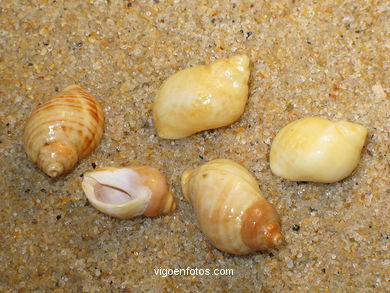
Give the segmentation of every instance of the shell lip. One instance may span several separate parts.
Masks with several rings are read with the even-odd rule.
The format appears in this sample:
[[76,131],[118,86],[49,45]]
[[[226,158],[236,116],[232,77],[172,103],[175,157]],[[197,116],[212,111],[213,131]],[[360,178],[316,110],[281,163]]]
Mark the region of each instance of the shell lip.
[[107,207],[113,207],[117,208],[124,207],[133,202],[137,199],[141,197],[143,193],[134,193],[130,191],[125,188],[118,186],[114,181],[109,183],[103,182],[97,178],[90,175],[95,172],[90,172],[85,174],[82,186],[87,197],[91,201],[97,204],[106,206]]

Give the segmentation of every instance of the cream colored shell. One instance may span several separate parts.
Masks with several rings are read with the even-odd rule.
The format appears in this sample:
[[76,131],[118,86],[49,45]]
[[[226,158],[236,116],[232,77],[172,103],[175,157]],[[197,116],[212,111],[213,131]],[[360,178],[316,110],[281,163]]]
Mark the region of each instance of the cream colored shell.
[[177,139],[182,138],[203,130],[211,129],[229,125],[238,119],[244,111],[248,96],[249,60],[244,54],[227,59],[220,59],[206,66],[201,65],[192,67],[178,72],[166,80],[161,87],[154,101],[153,110],[154,123],[157,129],[158,135],[163,138],[170,139]]
[[242,255],[259,250],[264,250],[280,244],[283,238],[280,232],[279,218],[275,209],[263,196],[254,177],[242,166],[230,160],[224,159],[210,161],[195,169],[184,171],[182,178],[182,187],[185,198],[193,205],[200,229],[215,247],[225,252]]
[[104,120],[103,112],[99,103],[95,98],[84,89],[76,85],[68,87],[57,95],[51,98],[37,109],[28,120],[24,132],[24,146],[29,159],[36,164],[49,176],[54,177],[70,171],[76,166],[77,162],[89,154],[96,147],[100,140],[103,132]]
[[343,179],[350,175],[357,166],[359,162],[362,149],[366,140],[367,132],[366,128],[358,124],[344,121],[334,122],[318,117],[308,117],[292,122],[282,129],[277,135],[272,143],[270,155],[270,164],[272,172],[276,175],[288,180],[299,181],[309,181],[327,183],[335,182]]
[[84,178],[82,183],[82,187],[90,203],[98,210],[110,216],[123,219],[127,219],[142,215],[152,217],[168,213],[174,210],[176,206],[172,195],[169,191],[165,177],[159,171],[152,167],[148,166],[132,166],[134,167],[115,168],[111,167],[99,169],[84,174]]

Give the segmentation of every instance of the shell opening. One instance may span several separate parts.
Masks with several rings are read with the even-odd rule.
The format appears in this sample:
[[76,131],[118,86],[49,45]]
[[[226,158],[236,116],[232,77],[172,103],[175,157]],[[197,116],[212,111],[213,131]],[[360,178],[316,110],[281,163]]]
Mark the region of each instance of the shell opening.
[[95,180],[97,182],[95,185],[95,193],[96,199],[109,204],[123,204],[131,200],[133,200],[132,199],[131,195],[127,193],[128,192],[115,188],[117,187],[111,186],[101,185]]
[[145,194],[150,194],[150,190],[139,183],[138,175],[130,169],[126,168],[122,169],[99,171],[88,173],[85,176],[83,184],[88,185],[93,189],[93,195],[95,199],[106,204],[119,205],[124,204],[136,198],[137,196]]

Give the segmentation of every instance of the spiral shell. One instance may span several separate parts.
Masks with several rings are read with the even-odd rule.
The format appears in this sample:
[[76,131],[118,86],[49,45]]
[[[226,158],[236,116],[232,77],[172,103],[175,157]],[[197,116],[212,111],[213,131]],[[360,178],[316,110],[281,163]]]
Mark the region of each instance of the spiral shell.
[[297,181],[308,181],[326,183],[332,183],[343,179],[350,175],[359,163],[361,152],[367,136],[367,129],[361,125],[345,121],[334,122],[318,117],[308,117],[293,122],[284,127],[276,136],[272,143],[270,155],[270,165],[272,172],[276,175],[288,180]]
[[201,65],[192,67],[178,72],[166,80],[161,87],[154,101],[153,110],[154,123],[157,129],[158,135],[163,138],[170,139],[177,139],[182,138],[203,130],[216,128],[228,125],[239,119],[244,110],[248,95],[249,63],[248,57],[244,55],[240,55],[227,59],[220,59],[206,66]]
[[23,138],[25,149],[29,159],[38,165],[41,170],[51,177],[55,177],[59,175],[70,171],[76,166],[77,162],[89,154],[96,147],[100,140],[103,132],[104,118],[102,110],[98,101],[85,90],[77,85],[73,85],[68,87],[57,95],[51,98],[37,109],[29,119],[26,125]]
[[168,213],[174,210],[176,205],[172,195],[169,191],[165,177],[155,168],[148,166],[132,166],[134,167],[115,168],[111,167],[99,169],[84,174],[84,178],[82,183],[82,187],[90,203],[98,210],[110,216],[122,219],[127,219],[142,215],[152,217]]
[[193,205],[200,229],[215,247],[225,252],[242,255],[261,250],[265,250],[282,243],[283,237],[280,232],[279,217],[274,207],[263,196],[254,177],[242,166],[230,160],[224,159],[210,161],[195,169],[185,171],[182,176],[182,187],[185,198]]

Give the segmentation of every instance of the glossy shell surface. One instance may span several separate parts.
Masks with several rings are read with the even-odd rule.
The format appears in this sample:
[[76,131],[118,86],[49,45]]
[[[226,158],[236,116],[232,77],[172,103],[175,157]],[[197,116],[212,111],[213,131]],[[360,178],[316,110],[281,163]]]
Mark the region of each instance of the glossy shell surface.
[[343,179],[350,175],[357,166],[360,160],[361,152],[366,140],[367,134],[367,129],[363,126],[358,124],[345,121],[334,122],[318,117],[308,117],[293,122],[284,127],[276,136],[272,143],[270,154],[270,164],[273,174],[288,180],[297,181],[308,181],[326,183],[332,183]]
[[37,108],[28,120],[25,128],[23,137],[25,149],[29,159],[36,164],[49,176],[54,177],[70,171],[76,166],[77,162],[89,154],[98,144],[102,136],[104,124],[104,115],[100,104],[93,96],[84,89],[76,85],[68,87],[57,95],[51,98],[45,103]]
[[240,55],[227,59],[222,59],[215,61],[208,65],[199,65],[179,71],[167,79],[162,85],[154,101],[153,110],[154,123],[157,129],[158,135],[163,138],[170,139],[177,139],[182,138],[203,130],[211,129],[229,125],[238,119],[244,111],[248,97],[249,61],[248,57],[244,55]]
[[242,166],[230,160],[219,159],[208,162],[193,170],[188,170],[183,173],[182,180],[182,187],[185,198],[192,204],[200,229],[215,247],[225,252],[241,255],[260,250],[266,250],[282,243],[283,237],[280,232],[279,217],[274,207],[264,198],[254,177]]

